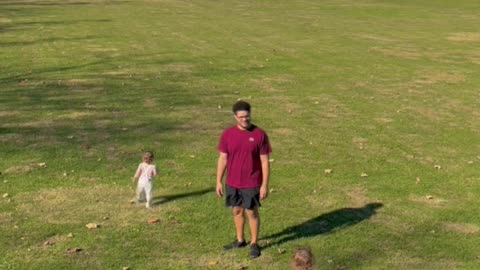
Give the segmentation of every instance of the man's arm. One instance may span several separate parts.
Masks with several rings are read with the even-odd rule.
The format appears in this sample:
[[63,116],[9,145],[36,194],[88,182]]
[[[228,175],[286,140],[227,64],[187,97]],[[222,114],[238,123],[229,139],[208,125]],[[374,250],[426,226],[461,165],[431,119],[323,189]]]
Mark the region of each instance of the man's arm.
[[260,155],[261,164],[262,170],[262,184],[260,188],[260,199],[262,200],[267,198],[268,194],[269,170],[270,171],[269,159],[269,155],[268,154],[266,155]]
[[227,165],[227,154],[221,152],[218,159],[217,164],[216,183],[216,192],[219,197],[222,197],[223,195],[223,183],[222,185],[223,176],[224,176]]

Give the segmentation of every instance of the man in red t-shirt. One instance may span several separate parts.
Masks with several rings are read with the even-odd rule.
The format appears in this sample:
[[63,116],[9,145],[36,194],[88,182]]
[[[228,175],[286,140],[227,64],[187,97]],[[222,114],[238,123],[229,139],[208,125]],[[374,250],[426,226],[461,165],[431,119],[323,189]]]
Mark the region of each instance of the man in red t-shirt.
[[236,238],[233,243],[224,246],[224,250],[247,246],[243,237],[244,215],[246,214],[249,225],[251,238],[250,247],[250,258],[257,258],[261,255],[260,248],[257,244],[260,221],[258,209],[261,206],[259,201],[266,198],[268,194],[269,166],[269,156],[271,149],[267,134],[261,129],[250,123],[250,104],[243,101],[238,101],[233,106],[233,111],[236,124],[224,130],[220,138],[218,145],[218,150],[220,154],[217,165],[216,190],[217,195],[222,197],[224,193],[222,181],[226,170],[227,174],[225,188],[226,206],[231,207],[235,226]]

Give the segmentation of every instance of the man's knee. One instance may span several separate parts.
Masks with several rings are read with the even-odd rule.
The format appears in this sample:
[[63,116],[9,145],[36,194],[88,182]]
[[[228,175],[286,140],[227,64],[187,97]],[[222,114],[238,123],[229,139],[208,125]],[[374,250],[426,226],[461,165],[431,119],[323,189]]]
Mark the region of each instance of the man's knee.
[[258,208],[254,208],[256,209],[250,209],[252,210],[249,209],[245,210],[245,212],[248,218],[251,219],[258,219],[259,215],[258,210]]
[[244,211],[244,209],[239,207],[234,207],[233,206],[232,211],[233,216],[239,216],[243,215]]

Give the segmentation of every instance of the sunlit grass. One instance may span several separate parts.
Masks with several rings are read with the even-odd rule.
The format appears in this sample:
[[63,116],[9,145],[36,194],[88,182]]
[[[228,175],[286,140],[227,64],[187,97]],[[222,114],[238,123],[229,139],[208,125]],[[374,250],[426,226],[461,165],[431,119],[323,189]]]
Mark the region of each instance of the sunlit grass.
[[[479,104],[480,67],[478,3],[471,0],[451,1],[241,1],[58,1],[28,0],[20,1],[0,1],[0,245],[0,269],[148,269],[288,269],[293,249],[301,245],[312,246],[317,269],[478,269],[480,219],[477,214],[479,187],[480,139]],[[234,237],[230,213],[213,193],[217,141],[222,129],[233,123],[229,108],[239,97],[253,104],[253,121],[268,132],[273,147],[271,193],[261,209],[263,255],[256,260],[249,260],[245,249],[224,254],[220,248]],[[154,150],[160,174],[154,185],[155,207],[151,210],[128,204],[134,193],[130,180],[144,150]],[[101,225],[96,231],[85,228],[87,222]],[[161,219],[156,225],[146,223],[151,216]],[[67,249],[77,247],[83,251],[69,255]]]

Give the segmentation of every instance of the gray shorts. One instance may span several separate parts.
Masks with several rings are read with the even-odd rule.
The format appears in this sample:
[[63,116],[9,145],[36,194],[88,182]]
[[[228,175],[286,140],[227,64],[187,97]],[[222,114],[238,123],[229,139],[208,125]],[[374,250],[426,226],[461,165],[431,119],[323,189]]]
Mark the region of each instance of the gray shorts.
[[261,206],[259,197],[259,193],[260,187],[252,188],[239,189],[226,185],[225,186],[225,192],[226,198],[225,205],[228,207],[240,207],[251,210],[257,208]]

